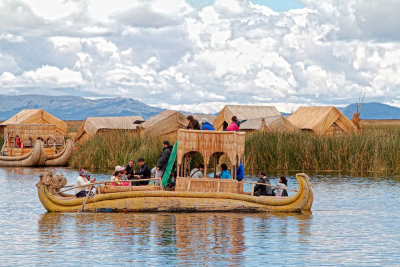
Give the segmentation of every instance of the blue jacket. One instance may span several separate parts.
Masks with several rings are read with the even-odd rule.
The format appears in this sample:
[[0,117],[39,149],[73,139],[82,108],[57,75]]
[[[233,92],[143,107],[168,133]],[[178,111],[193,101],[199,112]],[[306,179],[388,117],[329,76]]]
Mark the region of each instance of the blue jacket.
[[239,164],[241,165],[236,165],[237,169],[236,177],[238,181],[240,181],[244,179],[245,172],[244,167],[242,163]]
[[214,125],[212,125],[208,122],[206,122],[202,125],[201,130],[208,130],[213,131],[215,130],[213,126]]
[[223,170],[221,173],[221,179],[231,179],[231,175],[229,170]]

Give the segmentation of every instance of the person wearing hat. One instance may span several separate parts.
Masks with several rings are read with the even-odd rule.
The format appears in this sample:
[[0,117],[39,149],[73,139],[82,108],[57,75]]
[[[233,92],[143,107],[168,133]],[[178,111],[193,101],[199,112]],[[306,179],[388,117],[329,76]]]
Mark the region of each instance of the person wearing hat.
[[[163,143],[162,153],[161,154],[157,161],[156,168],[157,166],[156,171],[155,178],[162,178],[163,175],[167,167],[169,159],[170,156],[172,151],[172,147],[167,139]],[[156,181],[156,185],[159,185],[159,181]]]
[[123,166],[116,166],[115,169],[114,174],[111,178],[111,181],[113,181],[112,185],[116,185],[129,186],[129,183],[127,182],[122,182],[122,175],[123,175],[125,171],[125,167]]
[[[94,178],[91,180],[90,181],[90,176],[84,169],[80,169],[79,174],[79,176],[76,181],[75,186],[76,187],[74,190],[75,196],[79,198],[87,196],[87,194],[90,194],[91,197],[93,194],[90,189],[90,183],[91,183],[95,182],[96,178]],[[89,185],[85,187],[81,187],[85,185]]]
[[265,171],[261,171],[259,174],[259,178],[256,185],[254,187],[254,196],[265,196],[267,193],[267,186],[261,184],[265,184],[266,182],[267,176],[266,178],[266,173]]
[[215,130],[213,126],[213,125],[210,124],[206,118],[202,118],[200,121],[201,126],[201,130],[208,130],[213,131]]

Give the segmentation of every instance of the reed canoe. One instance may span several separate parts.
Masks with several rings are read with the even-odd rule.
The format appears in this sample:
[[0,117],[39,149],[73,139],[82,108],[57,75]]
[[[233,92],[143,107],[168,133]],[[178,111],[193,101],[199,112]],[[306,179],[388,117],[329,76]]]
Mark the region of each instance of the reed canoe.
[[44,160],[45,155],[44,150],[43,142],[39,140],[36,140],[34,146],[30,152],[24,155],[20,156],[13,157],[11,156],[0,156],[0,167],[34,167],[40,165]]
[[[168,191],[158,190],[144,191],[132,191],[96,194],[94,197],[87,199],[84,210],[87,212],[101,212],[105,211],[122,212],[199,212],[203,211],[210,212],[228,211],[241,212],[276,212],[299,213],[305,211],[310,211],[313,201],[313,192],[307,175],[302,173],[296,175],[299,185],[299,189],[295,195],[288,197],[270,197],[266,196],[258,197],[243,193],[215,192]],[[86,198],[79,198],[59,192],[62,187],[55,188],[48,184],[54,184],[49,177],[42,178],[37,185],[39,199],[46,210],[50,212],[76,212],[80,211]]]
[[68,161],[73,152],[74,148],[72,140],[67,140],[65,145],[62,151],[61,152],[54,155],[48,156],[45,157],[44,164],[42,165],[47,166],[66,166],[68,163]]

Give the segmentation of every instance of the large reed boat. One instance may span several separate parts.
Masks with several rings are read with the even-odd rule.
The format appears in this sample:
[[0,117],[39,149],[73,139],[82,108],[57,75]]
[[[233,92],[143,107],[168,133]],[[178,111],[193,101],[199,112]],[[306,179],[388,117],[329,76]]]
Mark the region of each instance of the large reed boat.
[[[244,148],[245,134],[238,132],[206,131],[178,130],[177,140],[172,151],[166,171],[158,186],[133,186],[130,180],[130,186],[111,186],[109,181],[92,183],[91,187],[95,188],[95,195],[87,198],[78,198],[66,192],[76,187],[66,186],[66,179],[61,176],[54,176],[50,173],[42,176],[37,186],[39,199],[48,212],[76,212],[80,211],[95,212],[109,211],[124,212],[142,212],[146,211],[181,212],[216,211],[259,212],[280,212],[297,213],[310,211],[313,203],[313,193],[308,176],[302,173],[297,173],[298,188],[292,196],[286,197],[264,196],[253,196],[253,190],[256,183],[239,181],[236,180],[236,163],[242,161],[244,157]],[[207,177],[207,166],[214,165],[214,178],[216,173],[216,167],[222,155],[226,154],[226,159],[230,164],[232,179],[204,178],[188,178],[190,161],[195,153],[199,153],[203,156],[205,168],[203,177]],[[177,171],[177,176],[175,180],[175,186],[171,188],[172,174],[175,167]],[[250,184],[251,191],[247,193],[244,189],[244,184]]]

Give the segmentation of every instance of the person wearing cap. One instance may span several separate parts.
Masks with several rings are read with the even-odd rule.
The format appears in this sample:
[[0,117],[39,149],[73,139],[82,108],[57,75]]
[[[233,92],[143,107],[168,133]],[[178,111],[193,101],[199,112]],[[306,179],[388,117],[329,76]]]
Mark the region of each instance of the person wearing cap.
[[[172,150],[172,147],[167,139],[163,143],[162,153],[161,154],[157,161],[156,168],[157,166],[156,171],[155,178],[162,178],[168,164],[169,158],[171,154]],[[159,185],[159,181],[156,181],[156,185]]]
[[200,130],[200,125],[198,121],[191,115],[190,114],[187,118],[188,122],[189,122],[187,128],[188,129],[196,130]]
[[[84,169],[80,169],[78,178],[77,179],[75,185],[76,188],[74,190],[75,196],[79,198],[87,196],[89,193],[91,197],[93,194],[90,189],[90,183],[96,182],[94,181],[97,179],[93,178],[94,179],[90,180],[90,176]],[[89,185],[85,187],[81,187],[85,185]]]
[[213,131],[215,130],[213,126],[213,125],[210,124],[206,118],[202,118],[200,121],[201,126],[201,130],[208,130]]
[[265,171],[261,171],[259,174],[259,178],[256,185],[254,187],[254,196],[263,196],[267,195],[267,186],[265,185],[261,185],[266,183],[266,173]]

